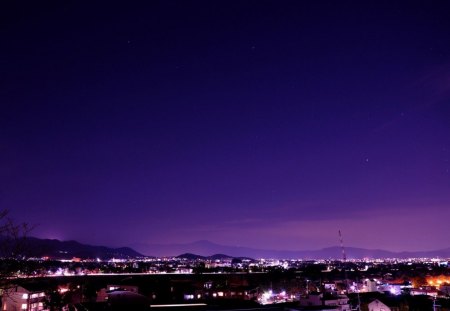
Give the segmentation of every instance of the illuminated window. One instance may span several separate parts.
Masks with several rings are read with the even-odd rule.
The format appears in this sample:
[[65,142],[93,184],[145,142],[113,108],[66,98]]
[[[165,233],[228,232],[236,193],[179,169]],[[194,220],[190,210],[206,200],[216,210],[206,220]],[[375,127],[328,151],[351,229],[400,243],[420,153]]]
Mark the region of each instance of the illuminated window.
[[21,307],[22,310],[26,310],[27,308],[27,304],[22,304]]
[[213,288],[212,287],[212,282],[207,282],[204,284],[204,288],[209,289]]
[[22,295],[23,300],[24,299],[28,299],[28,293],[27,295],[26,293]]

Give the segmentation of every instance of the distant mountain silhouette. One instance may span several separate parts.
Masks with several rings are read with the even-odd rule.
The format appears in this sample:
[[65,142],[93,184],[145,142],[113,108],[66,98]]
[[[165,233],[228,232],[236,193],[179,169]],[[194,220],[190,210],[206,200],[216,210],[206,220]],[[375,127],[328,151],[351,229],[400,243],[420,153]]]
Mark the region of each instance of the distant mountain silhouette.
[[208,257],[208,258],[212,260],[217,260],[230,259],[235,258],[235,257],[223,254],[215,254]]
[[[42,257],[46,256],[57,259],[70,259],[74,257],[85,258],[96,258],[107,259],[116,258],[120,259],[129,258],[146,257],[141,254],[157,256],[177,256],[178,258],[197,259],[210,259],[214,260],[228,258],[248,259],[255,258],[294,259],[341,259],[341,248],[337,246],[314,250],[293,251],[291,250],[276,250],[260,249],[236,246],[229,246],[216,244],[206,240],[202,240],[191,243],[183,244],[149,244],[151,245],[141,244],[133,245],[132,248],[127,247],[117,248],[111,248],[103,246],[95,246],[83,244],[76,241],[61,241],[53,239],[42,239],[30,237],[26,240],[25,255],[29,257]],[[443,258],[450,258],[450,248],[443,249],[432,251],[421,251],[395,252],[378,249],[367,249],[351,247],[345,247],[347,258],[351,259],[374,258],[430,258],[434,257]]]
[[240,256],[239,258],[223,254],[216,254],[209,256],[203,256],[191,253],[186,253],[176,256],[176,258],[194,260],[215,260],[232,259],[236,258],[238,259],[242,259]]
[[83,259],[90,258],[94,259],[96,258],[107,259],[116,258],[120,259],[129,258],[143,257],[143,255],[128,247],[116,248],[111,248],[103,246],[95,246],[83,244],[76,241],[61,241],[54,239],[41,239],[32,237],[28,237],[25,242],[25,255],[29,257],[42,257],[46,256],[57,259],[70,259],[74,257],[83,258]]
[[[170,244],[166,245],[162,244],[137,244],[132,247],[145,254],[150,254],[154,256],[175,256],[178,254],[184,254],[189,253],[205,257],[215,254],[226,254],[231,257],[267,258],[288,259],[294,259],[298,258],[307,259],[341,259],[341,248],[337,246],[314,250],[293,251],[289,250],[270,250],[236,246],[229,246],[216,244],[206,240],[202,240],[191,243],[183,244]],[[421,251],[395,252],[378,249],[368,249],[352,247],[346,247],[345,249],[348,259],[377,258],[416,258],[425,257],[429,258],[433,257],[450,258],[450,248],[443,249],[432,251]]]
[[207,257],[190,253],[186,253],[182,254],[175,257],[181,259],[194,260],[205,260]]

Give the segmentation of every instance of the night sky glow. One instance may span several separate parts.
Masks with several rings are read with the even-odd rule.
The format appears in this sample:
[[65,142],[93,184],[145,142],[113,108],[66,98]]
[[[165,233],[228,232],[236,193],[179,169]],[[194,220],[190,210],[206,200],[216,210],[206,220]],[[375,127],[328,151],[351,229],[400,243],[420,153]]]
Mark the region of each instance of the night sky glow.
[[346,245],[391,250],[427,250],[449,247],[450,187],[450,3],[443,1],[402,1],[181,1],[111,2],[97,3],[77,1],[27,2],[2,1],[0,12],[0,204],[15,220],[37,224],[34,236],[113,246],[131,246],[148,243],[184,243],[205,239],[221,244],[276,249],[315,249],[338,244],[338,229],[342,230]]

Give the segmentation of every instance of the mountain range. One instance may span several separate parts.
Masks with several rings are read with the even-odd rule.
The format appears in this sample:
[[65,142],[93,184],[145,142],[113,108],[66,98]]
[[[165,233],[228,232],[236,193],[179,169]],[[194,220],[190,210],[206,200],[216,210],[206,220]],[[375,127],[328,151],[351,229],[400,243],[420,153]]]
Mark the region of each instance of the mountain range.
[[[158,257],[167,256],[176,256],[186,258],[264,258],[287,259],[340,259],[342,255],[342,248],[337,246],[313,250],[277,250],[261,249],[237,246],[230,246],[217,244],[206,240],[197,241],[192,243],[180,244],[139,244],[133,245],[133,248],[128,247],[114,248],[102,246],[96,246],[83,244],[76,241],[61,241],[53,239],[42,239],[30,237],[26,241],[26,255],[29,257],[42,257],[46,256],[59,259],[70,259],[74,257],[87,258],[100,258],[104,259],[119,258],[130,258],[158,256]],[[377,258],[450,258],[450,248],[431,251],[419,251],[395,252],[378,249],[368,249],[352,247],[346,247],[345,251],[348,259]]]
[[195,260],[217,260],[232,259],[247,260],[254,261],[254,259],[253,258],[245,257],[235,257],[223,254],[216,254],[209,256],[203,256],[191,253],[185,253],[177,256],[175,257],[180,259]]
[[109,259],[114,258],[121,259],[143,257],[145,256],[128,247],[113,248],[102,246],[95,246],[83,244],[76,241],[61,241],[54,239],[41,239],[32,237],[28,237],[25,241],[24,254],[28,257],[48,257],[56,259],[71,259],[75,257],[86,259],[87,258],[96,259],[94,258]]
[[[267,258],[290,259],[302,258],[303,259],[338,259],[342,258],[342,251],[341,247],[337,246],[313,250],[279,250],[261,249],[246,247],[221,245],[205,240],[202,240],[191,243],[181,244],[138,244],[131,246],[144,254],[150,254],[154,256],[174,256],[185,253],[191,253],[202,256],[209,256],[212,254],[226,254],[231,257]],[[348,259],[373,258],[430,258],[435,257],[446,258],[450,258],[450,248],[431,251],[412,251],[396,252],[379,249],[368,249],[352,247],[346,247],[345,250]]]

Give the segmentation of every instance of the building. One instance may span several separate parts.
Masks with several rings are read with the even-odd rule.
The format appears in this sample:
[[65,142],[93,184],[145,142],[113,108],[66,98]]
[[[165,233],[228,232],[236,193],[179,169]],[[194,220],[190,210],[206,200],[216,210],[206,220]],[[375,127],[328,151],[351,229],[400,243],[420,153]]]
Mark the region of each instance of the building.
[[424,288],[415,288],[411,289],[410,294],[411,296],[422,295],[426,295],[435,298],[438,296],[438,290],[432,287],[426,287]]
[[371,311],[393,311],[393,309],[392,309],[388,306],[379,300],[377,299],[375,299],[375,300],[368,304],[368,310]]
[[441,285],[440,288],[439,288],[442,293],[447,296],[450,296],[450,285],[448,284],[443,284],[445,285]]
[[323,303],[323,305],[328,306],[332,306],[337,308],[337,310],[344,311],[349,311],[351,310],[348,297],[345,295],[329,295],[325,294],[322,299]]
[[322,306],[333,307],[337,310],[344,311],[349,311],[351,310],[348,297],[345,295],[337,295],[326,293],[325,294],[321,293],[310,293],[307,297],[303,297],[300,301],[300,306]]
[[138,286],[130,285],[107,285],[106,288],[102,288],[99,292],[98,290],[96,300],[98,302],[103,302],[108,300],[108,296],[111,292],[116,291],[127,291],[129,292],[138,294],[139,290]]
[[21,286],[17,285],[10,288],[4,291],[2,299],[2,311],[43,311],[49,309],[45,309],[44,303],[46,299],[45,288],[43,285],[37,284],[27,284]]
[[374,292],[378,291],[377,284],[377,282],[375,280],[371,279],[367,279],[363,281],[363,291],[366,292]]
[[[371,311],[392,311],[409,310],[409,307],[412,306],[418,307],[420,305],[416,302],[414,302],[410,301],[411,305],[406,301],[404,301],[390,297],[384,297],[382,298],[373,300],[373,301],[368,304],[368,310]],[[419,310],[423,310],[420,308],[416,309]]]

